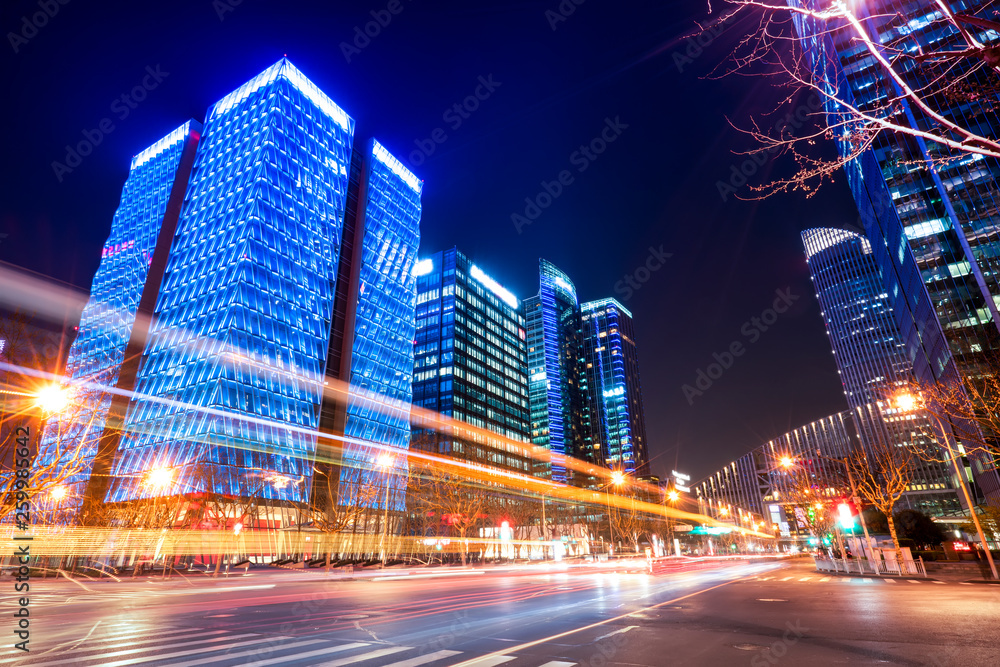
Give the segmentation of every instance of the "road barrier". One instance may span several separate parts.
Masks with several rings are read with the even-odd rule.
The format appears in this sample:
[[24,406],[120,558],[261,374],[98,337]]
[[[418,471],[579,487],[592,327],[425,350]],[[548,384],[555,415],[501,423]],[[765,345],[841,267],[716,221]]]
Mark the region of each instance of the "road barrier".
[[788,557],[783,555],[774,555],[772,556],[707,556],[701,557],[673,556],[650,559],[649,564],[650,573],[655,575],[670,574],[726,567],[735,565],[771,562],[784,559]]
[[927,577],[926,569],[922,559],[912,560],[899,559],[895,558],[876,561],[863,558],[849,559],[821,558],[816,556],[814,559],[817,571],[852,574],[870,574],[880,576],[916,576]]

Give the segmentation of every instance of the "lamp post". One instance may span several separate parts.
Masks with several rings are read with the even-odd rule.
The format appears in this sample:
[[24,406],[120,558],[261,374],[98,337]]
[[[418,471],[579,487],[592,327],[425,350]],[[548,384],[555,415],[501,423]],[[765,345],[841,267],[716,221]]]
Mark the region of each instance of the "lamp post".
[[[933,419],[944,443],[944,447],[952,463],[961,489],[967,505],[980,542],[984,551],[994,579],[1000,578],[984,533],[975,510],[975,506],[973,502],[964,477],[964,471],[960,466],[958,458],[952,448],[949,435],[940,419],[930,411],[924,410],[924,414]],[[896,407],[904,413],[915,411],[919,406],[919,401],[913,394],[904,391],[896,395],[895,399]]]
[[389,471],[394,463],[394,458],[390,455],[384,453],[378,457],[376,463],[385,473],[385,494],[384,505],[383,528],[380,546],[382,567],[384,568],[387,562],[386,543],[388,536],[389,488],[390,490]]
[[[609,486],[621,487],[625,483],[626,479],[625,473],[619,470],[616,470],[611,473],[611,479]],[[614,536],[612,510],[610,500],[610,495],[606,495],[608,510],[609,528],[610,544],[612,551],[614,548]]]
[[[667,489],[665,494],[665,498],[670,504],[671,508],[673,508],[676,502],[679,500],[680,496],[679,492],[672,486]],[[668,552],[674,550],[673,525],[673,516],[667,516],[668,538]]]

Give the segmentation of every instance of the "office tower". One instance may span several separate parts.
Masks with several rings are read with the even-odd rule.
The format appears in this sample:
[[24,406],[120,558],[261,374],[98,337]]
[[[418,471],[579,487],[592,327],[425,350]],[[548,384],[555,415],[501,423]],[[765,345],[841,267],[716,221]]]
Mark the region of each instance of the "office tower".
[[591,438],[595,459],[605,467],[624,471],[631,475],[649,476],[645,422],[632,313],[617,301],[610,298],[581,304],[582,336],[586,368]]
[[[366,152],[353,151],[333,317],[330,329],[326,378],[349,383],[347,401],[335,400],[335,395],[324,394],[320,420],[320,431],[343,441],[339,475],[341,502],[352,500],[360,485],[368,484],[383,489],[372,506],[399,510],[405,506],[406,458],[392,454],[392,449],[408,449],[410,438],[410,414],[414,357],[416,278],[413,273],[419,241],[422,183],[377,141],[371,141]],[[319,461],[336,460],[336,456],[329,457],[321,446]]]
[[[340,380],[349,367],[353,389],[341,422],[346,438],[385,440],[391,446],[405,446],[408,436],[398,405],[408,401],[412,354],[413,263],[417,242],[420,183],[375,141],[361,156],[352,157],[354,120],[284,58],[215,104],[209,112],[156,310],[156,320],[138,373],[138,397],[132,401],[114,462],[108,501],[208,491],[226,495],[289,501],[308,500],[328,368],[335,362]],[[389,410],[373,403],[369,392],[388,393]],[[330,340],[335,337],[339,356],[332,360]]]
[[[454,247],[419,260],[415,269],[417,280],[417,328],[414,369],[413,404],[477,427],[460,435],[414,428],[412,447],[525,474],[532,474],[532,460],[521,448],[511,445],[509,441],[530,443],[525,320],[517,298]],[[481,431],[496,433],[503,438],[491,438]]]
[[72,406],[59,417],[49,420],[42,450],[45,455],[79,456],[84,469],[67,481],[66,505],[75,506],[81,504],[100,443],[113,431],[120,428],[148,332],[150,319],[160,286],[200,136],[201,125],[192,119],[134,157],[91,288],[90,296],[81,315],[78,334],[70,349],[65,372],[73,385]]
[[596,463],[596,453],[592,444],[589,423],[586,376],[582,361],[583,351],[579,305],[575,288],[568,276],[548,261],[540,259],[540,293],[524,301],[527,330],[531,439],[534,445],[551,450],[554,461],[537,469],[536,473],[550,476],[555,481],[572,482],[570,473],[558,463],[559,456],[571,456]]
[[[810,272],[847,400],[863,443],[868,445],[913,446],[926,449],[933,437],[933,424],[921,410],[911,414],[901,413],[892,400],[896,393],[907,388],[913,379],[912,365],[895,319],[868,239],[856,233],[841,229],[820,228],[805,230],[801,235]],[[917,459],[910,491],[905,493],[905,504],[933,515],[945,515],[961,508],[947,464]]]
[[[1000,164],[992,158],[955,151],[927,138],[898,133],[881,133],[871,146],[844,167],[873,255],[917,378],[924,382],[952,382],[956,377],[975,378],[1000,349],[1000,282],[1000,208],[995,183]],[[898,92],[884,78],[874,58],[844,30],[830,32],[812,17],[798,17],[794,22],[816,77],[838,91],[839,100],[868,112]],[[908,52],[940,52],[960,50],[966,46],[957,28],[940,18],[939,7],[931,3],[905,3],[898,0],[877,0],[852,6],[876,44],[897,44],[903,38]],[[931,107],[988,136],[997,136],[1000,123],[989,96],[953,95],[946,99],[939,95],[926,98]],[[966,86],[992,86],[990,69],[970,70],[980,65],[978,59],[953,59],[946,71],[936,66],[918,67],[900,66],[896,69],[911,88],[920,91],[936,77],[966,78]],[[894,121],[933,134],[936,125],[929,115],[904,99],[898,99]],[[975,455],[971,456],[977,482],[988,497],[1000,498],[1000,477],[990,461]],[[955,11],[989,17],[989,4],[955,5]],[[838,122],[839,104],[828,99],[825,109],[831,122]],[[837,145],[843,156],[853,155],[851,146],[843,141]],[[994,38],[985,31],[975,30],[977,38],[989,42]],[[793,0],[797,7],[811,3]]]

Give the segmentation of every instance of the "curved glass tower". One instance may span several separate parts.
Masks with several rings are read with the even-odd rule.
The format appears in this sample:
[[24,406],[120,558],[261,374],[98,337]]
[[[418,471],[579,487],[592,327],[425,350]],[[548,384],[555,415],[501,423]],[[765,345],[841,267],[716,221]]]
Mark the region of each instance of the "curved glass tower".
[[[933,430],[932,425],[924,413],[901,414],[892,404],[892,395],[913,380],[912,364],[898,327],[869,241],[859,234],[842,229],[820,228],[805,230],[801,235],[810,272],[847,400],[863,443],[880,443],[895,446],[928,446]],[[911,507],[933,515],[951,514],[961,507],[948,467],[944,463],[917,461],[913,479],[902,501]]]

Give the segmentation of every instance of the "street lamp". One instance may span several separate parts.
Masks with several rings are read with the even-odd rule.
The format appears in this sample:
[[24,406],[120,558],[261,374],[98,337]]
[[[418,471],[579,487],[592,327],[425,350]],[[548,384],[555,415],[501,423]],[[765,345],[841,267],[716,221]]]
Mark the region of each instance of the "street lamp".
[[387,453],[383,453],[376,459],[376,463],[385,473],[385,494],[382,538],[380,548],[382,555],[382,568],[386,566],[387,559],[386,546],[385,546],[388,536],[389,489],[390,491],[389,471],[393,466],[395,462],[394,457]]
[[68,388],[56,383],[52,383],[42,387],[35,392],[35,405],[40,408],[43,412],[50,414],[58,414],[67,408],[70,403],[70,392]]
[[[963,494],[978,535],[979,539],[984,551],[994,579],[1000,579],[991,552],[980,523],[966,483],[964,472],[960,466],[958,458],[952,448],[948,433],[940,419],[930,411],[924,409],[924,414],[933,419],[937,426],[946,451],[952,462],[958,482]],[[903,412],[911,412],[919,407],[918,398],[911,393],[904,390],[894,396],[896,407]]]
[[786,469],[790,468],[795,465],[795,459],[789,456],[783,456],[779,461],[780,465]]

